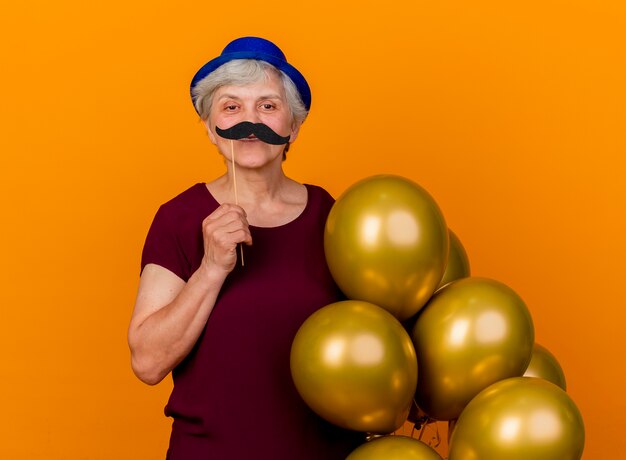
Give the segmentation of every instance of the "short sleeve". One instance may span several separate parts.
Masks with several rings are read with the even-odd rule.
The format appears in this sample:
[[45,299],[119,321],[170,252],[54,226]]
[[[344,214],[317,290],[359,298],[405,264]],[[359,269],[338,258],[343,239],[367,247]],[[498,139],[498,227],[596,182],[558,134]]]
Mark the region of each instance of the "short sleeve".
[[157,212],[147,235],[142,253],[141,264],[141,272],[146,265],[152,263],[163,267],[169,270],[182,279],[186,281],[188,270],[188,262],[185,256],[184,249],[176,232],[173,217],[169,215],[167,206],[161,206]]

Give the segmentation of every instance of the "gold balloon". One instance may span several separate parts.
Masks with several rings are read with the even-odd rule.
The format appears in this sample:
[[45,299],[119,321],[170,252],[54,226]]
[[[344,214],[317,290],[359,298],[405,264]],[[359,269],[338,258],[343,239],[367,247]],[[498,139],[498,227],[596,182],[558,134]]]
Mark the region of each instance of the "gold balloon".
[[408,179],[391,175],[380,175],[365,179],[353,185],[338,198],[330,212],[325,227],[325,252],[330,271],[341,290],[351,299],[368,301],[385,309],[401,320],[411,317],[429,300],[443,275],[449,251],[448,231],[443,215],[433,198],[421,187]]
[[390,433],[402,426],[408,414],[416,387],[417,375],[417,363],[411,339],[399,321],[382,308],[366,302],[349,300],[331,304],[317,311],[306,320],[296,334],[291,351],[291,372],[297,390],[311,409],[333,424],[352,430],[377,433]]
[[564,390],[566,390],[566,382],[564,373],[560,365],[554,355],[544,347],[536,343],[535,343],[530,363],[524,375],[528,377],[536,377],[545,379],[557,385]]
[[518,377],[504,380],[496,383],[484,390],[469,403],[458,419],[450,443],[449,460],[467,460],[471,459],[490,460],[578,460],[582,456],[585,436],[583,420],[578,409],[567,393],[552,383],[542,379],[529,377]]
[[420,370],[416,395],[416,402],[429,416],[438,420],[450,420],[458,417],[465,405],[479,392],[493,383],[506,378],[523,375],[530,361],[534,342],[534,329],[532,319],[524,302],[513,290],[500,282],[483,278],[469,277],[452,282],[438,291],[418,316],[411,333]]
[[449,229],[449,234],[450,248],[445,271],[442,279],[439,284],[437,289],[455,280],[470,276],[470,266],[468,257],[464,247],[456,234]]
[[389,436],[379,437],[360,446],[349,455],[345,460],[442,460],[442,457],[434,450],[422,442],[406,436],[395,435]]

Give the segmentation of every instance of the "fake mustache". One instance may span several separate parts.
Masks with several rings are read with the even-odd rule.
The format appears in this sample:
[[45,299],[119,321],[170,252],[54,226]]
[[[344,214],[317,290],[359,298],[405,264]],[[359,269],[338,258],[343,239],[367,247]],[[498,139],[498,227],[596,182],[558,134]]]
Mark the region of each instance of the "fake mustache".
[[232,140],[237,140],[246,138],[253,135],[260,140],[268,144],[277,145],[287,144],[289,142],[290,136],[283,137],[278,134],[268,126],[262,123],[253,123],[246,120],[226,129],[222,129],[216,126],[216,133],[221,137]]

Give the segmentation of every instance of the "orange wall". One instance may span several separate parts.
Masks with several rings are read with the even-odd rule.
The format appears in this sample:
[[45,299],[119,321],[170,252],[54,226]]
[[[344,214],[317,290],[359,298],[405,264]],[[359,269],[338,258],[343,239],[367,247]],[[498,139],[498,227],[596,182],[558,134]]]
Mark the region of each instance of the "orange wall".
[[[313,9],[308,2],[239,2],[106,1],[39,1],[5,4],[0,19],[1,92],[0,197],[2,210],[0,332],[2,405],[0,459],[164,459],[169,423],[161,414],[170,388],[169,381],[151,389],[131,374],[125,336],[137,284],[140,249],[156,206],[188,186],[221,174],[222,167],[188,101],[188,83],[195,70],[237,35],[255,34],[274,39],[307,77],[313,89],[313,110],[285,164],[289,174],[302,181],[323,184],[336,196],[360,178],[379,173],[398,173],[417,181],[432,193],[469,254],[474,274],[495,278],[511,286],[526,300],[535,321],[537,340],[556,354],[566,373],[569,391],[583,414],[587,431],[586,459],[615,458],[615,453],[626,451],[626,438],[621,434],[626,407],[624,357],[626,311],[623,291],[626,251],[625,121],[624,8],[622,0],[501,2],[495,1],[327,2]],[[253,428],[260,414],[251,414],[242,426]]]

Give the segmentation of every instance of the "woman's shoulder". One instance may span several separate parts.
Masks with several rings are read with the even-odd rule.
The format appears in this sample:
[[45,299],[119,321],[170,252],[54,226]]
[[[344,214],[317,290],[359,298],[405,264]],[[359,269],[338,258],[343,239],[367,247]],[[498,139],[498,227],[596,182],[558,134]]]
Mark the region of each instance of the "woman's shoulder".
[[197,209],[206,207],[213,200],[204,183],[197,183],[195,184],[161,205],[161,210],[172,213],[185,212],[189,211],[191,209]]
[[333,203],[335,200],[329,192],[321,186],[312,184],[304,184],[308,191],[309,199],[314,198],[322,201],[328,203],[328,202]]
[[311,184],[305,184],[308,193],[307,206],[308,211],[316,214],[321,213],[323,220],[327,216],[335,201],[331,194],[327,190],[320,186]]
[[196,183],[167,201],[162,205],[167,206],[174,206],[178,204],[185,203],[197,200],[201,198],[203,194],[203,191],[208,191],[205,183]]

